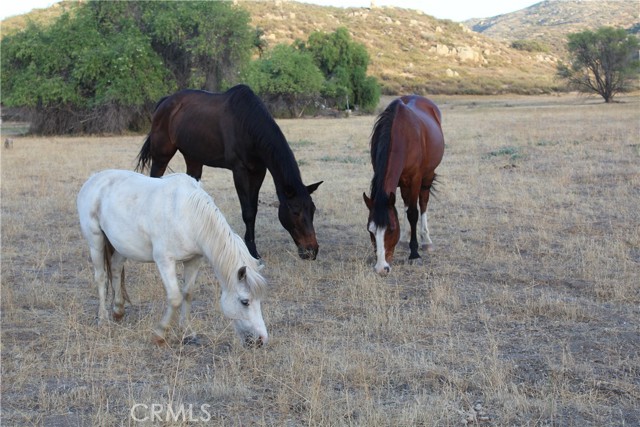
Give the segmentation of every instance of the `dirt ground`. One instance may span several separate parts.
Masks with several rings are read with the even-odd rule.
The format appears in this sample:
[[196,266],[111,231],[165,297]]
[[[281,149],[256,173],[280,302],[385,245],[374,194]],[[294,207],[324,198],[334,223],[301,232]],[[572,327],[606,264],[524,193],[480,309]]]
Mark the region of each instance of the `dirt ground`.
[[[151,343],[151,330],[161,318],[166,299],[155,265],[126,263],[126,279],[131,303],[122,322],[96,326],[97,298],[87,247],[80,234],[74,200],[81,185],[94,172],[109,168],[132,169],[144,136],[51,138],[12,135],[13,147],[2,148],[1,265],[2,425],[85,426],[103,425],[361,426],[571,426],[640,425],[640,143],[640,96],[629,96],[610,106],[593,99],[566,95],[559,97],[435,97],[441,107],[447,144],[436,195],[429,204],[429,224],[436,251],[409,265],[407,244],[398,247],[390,276],[382,278],[373,273],[373,252],[366,228],[367,211],[362,199],[372,176],[367,150],[375,116],[278,121],[297,158],[305,184],[325,180],[313,196],[317,209],[315,223],[320,249],[317,261],[301,261],[292,240],[277,220],[277,199],[269,175],[261,192],[256,233],[270,289],[262,310],[272,341],[260,349],[243,348],[219,308],[220,289],[209,268],[203,268],[194,297],[193,322],[200,345],[182,345],[179,326],[172,327],[168,346],[158,348]],[[202,183],[239,235],[245,232],[229,171],[206,168]],[[185,169],[178,156],[170,164],[177,173]]]

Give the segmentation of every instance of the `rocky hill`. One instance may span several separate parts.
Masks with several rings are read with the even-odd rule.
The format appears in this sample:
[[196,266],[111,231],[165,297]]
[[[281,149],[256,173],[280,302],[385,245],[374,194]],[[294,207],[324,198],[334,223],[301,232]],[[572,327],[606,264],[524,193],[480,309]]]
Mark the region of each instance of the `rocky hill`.
[[368,8],[343,8],[318,6],[290,1],[272,1],[268,2],[237,2],[251,13],[253,25],[263,29],[268,43],[272,46],[279,43],[291,43],[297,39],[305,40],[312,31],[331,32],[341,26],[348,28],[354,40],[365,45],[371,56],[370,73],[378,78],[387,93],[415,92],[420,93],[488,93],[511,92],[537,93],[552,90],[554,85],[555,59],[554,55],[535,55],[510,48],[508,43],[473,32],[465,25],[446,20],[438,20],[419,11],[390,7]]
[[638,34],[640,26],[640,3],[636,0],[619,0],[609,1],[605,0],[591,1],[563,0],[547,0],[515,12],[484,19],[474,19],[463,22],[472,30],[495,39],[510,42],[516,40],[537,40],[547,45],[553,53],[560,56],[565,54],[566,35],[572,33],[582,31],[586,29],[595,29],[602,26],[610,26],[627,29]]
[[[332,32],[340,26],[348,28],[354,40],[367,46],[371,59],[369,73],[378,78],[387,94],[414,92],[423,94],[446,93],[490,94],[507,92],[524,93],[541,93],[553,91],[559,83],[554,77],[557,61],[564,56],[564,45],[567,33],[609,25],[629,28],[639,23],[637,0],[614,1],[545,1],[520,11],[487,19],[457,23],[447,20],[439,20],[419,11],[391,7],[349,8],[327,7],[282,0],[258,1],[237,1],[233,3],[251,13],[252,25],[262,28],[267,44],[272,47],[279,43],[293,43],[296,39],[305,40],[312,31]],[[34,20],[50,19],[54,15],[74,7],[74,2],[61,2],[52,8],[32,14]],[[539,40],[545,49],[532,52],[511,48],[513,40]],[[25,17],[16,17],[2,21],[2,33],[14,31],[26,22]]]

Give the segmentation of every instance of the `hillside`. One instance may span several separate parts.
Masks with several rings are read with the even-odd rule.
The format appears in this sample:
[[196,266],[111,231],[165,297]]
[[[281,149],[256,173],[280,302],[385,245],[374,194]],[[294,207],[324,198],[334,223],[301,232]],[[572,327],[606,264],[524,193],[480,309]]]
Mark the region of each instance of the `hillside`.
[[370,73],[380,79],[386,93],[414,92],[423,93],[488,93],[511,92],[537,93],[551,90],[554,84],[555,58],[550,55],[532,55],[511,49],[507,43],[473,32],[463,25],[446,20],[438,20],[419,11],[389,7],[371,8],[347,8],[325,7],[286,1],[272,2],[238,2],[250,12],[253,24],[263,29],[270,46],[280,43],[290,43],[297,39],[306,39],[310,33],[316,30],[330,32],[341,26],[348,28],[354,40],[365,45],[371,56]]
[[640,5],[637,0],[593,1],[579,1],[575,0],[553,1],[547,0],[518,11],[485,19],[472,19],[463,23],[474,31],[493,38],[508,42],[525,39],[539,41],[549,46],[556,55],[564,55],[567,34],[600,27],[607,26],[629,29],[635,28],[636,34],[640,25]]
[[[567,33],[608,24],[628,28],[639,23],[636,1],[546,1],[517,12],[482,20],[472,20],[463,24],[445,20],[438,20],[419,11],[389,7],[367,8],[337,8],[277,0],[273,1],[235,1],[236,5],[250,12],[253,25],[261,28],[270,48],[279,43],[289,44],[297,39],[304,40],[314,31],[331,32],[342,26],[348,28],[354,40],[365,45],[371,57],[369,72],[380,80],[385,94],[414,93],[461,93],[488,94],[509,92],[516,93],[543,93],[555,90],[558,83],[554,78],[557,60],[564,56],[564,45]],[[44,23],[78,3],[62,2],[50,8],[2,21],[2,34],[8,34],[24,27],[28,19]],[[520,39],[537,40],[549,47],[546,52],[527,52],[510,48],[511,42]]]

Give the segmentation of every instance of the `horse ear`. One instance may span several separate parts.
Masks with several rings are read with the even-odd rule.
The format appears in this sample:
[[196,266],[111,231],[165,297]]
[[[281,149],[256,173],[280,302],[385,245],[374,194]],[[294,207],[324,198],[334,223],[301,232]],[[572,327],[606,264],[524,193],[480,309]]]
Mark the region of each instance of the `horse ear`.
[[238,271],[238,281],[244,281],[246,278],[246,266],[242,266]]
[[307,189],[309,194],[312,194],[323,182],[324,181],[319,181],[319,182],[306,186]]
[[388,203],[390,207],[395,205],[396,198],[395,193],[396,192],[392,192],[388,194],[390,195],[389,196]]
[[372,200],[368,197],[367,196],[365,192],[363,192],[363,198],[366,205],[369,209],[371,209],[373,208],[373,204]]

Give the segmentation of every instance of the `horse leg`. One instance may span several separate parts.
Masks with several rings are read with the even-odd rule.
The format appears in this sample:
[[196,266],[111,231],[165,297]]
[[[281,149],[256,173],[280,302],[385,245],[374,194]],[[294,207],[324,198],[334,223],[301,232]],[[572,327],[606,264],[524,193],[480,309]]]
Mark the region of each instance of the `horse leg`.
[[108,313],[106,309],[106,292],[108,285],[108,276],[104,253],[104,243],[97,245],[97,249],[93,247],[90,248],[90,255],[94,269],[94,282],[98,289],[99,299],[98,322],[99,326],[108,320]]
[[426,248],[428,252],[432,252],[434,250],[434,246],[429,234],[428,223],[427,206],[429,201],[431,185],[432,185],[434,177],[433,176],[423,181],[423,185],[421,187],[419,200],[420,214],[420,231],[421,241],[426,244]]
[[192,298],[191,289],[197,279],[199,270],[202,263],[203,258],[199,257],[184,262],[184,286],[182,291],[183,299],[179,323],[181,329],[188,331],[190,324],[190,310]]
[[409,243],[410,253],[409,260],[420,258],[418,251],[417,231],[417,227],[416,227],[419,215],[418,208],[417,193],[414,197],[413,193],[409,187],[401,187],[401,194],[406,207],[406,214],[410,229],[410,239]]
[[409,243],[410,241],[410,225],[407,216],[408,207],[406,204],[404,207],[404,211],[405,215],[402,216],[402,221],[401,232],[400,241]]
[[150,177],[159,177],[163,176],[170,161],[177,151],[177,146],[171,142],[169,138],[165,136],[154,134],[156,135],[151,136],[153,141],[152,158],[150,173]]
[[124,290],[124,268],[123,268],[126,258],[116,251],[113,254],[111,258],[112,280],[112,285],[114,292],[112,315],[114,320],[117,321],[121,320],[125,313],[124,302],[123,294],[127,294]]
[[150,174],[151,177],[159,177],[163,176],[165,172],[168,165],[169,161],[163,161],[153,160],[151,165]]
[[409,222],[411,230],[411,235],[409,245],[410,249],[410,253],[409,260],[420,258],[418,251],[418,245],[416,229],[417,229],[418,213],[417,203],[409,205],[407,212],[407,218]]
[[259,191],[266,174],[266,167],[257,168],[250,172],[246,169],[234,169],[233,174],[234,182],[241,206],[243,220],[246,228],[245,235],[245,242],[249,251],[254,258],[260,259],[255,243],[255,220],[257,215]]
[[185,156],[185,161],[187,169],[186,168],[186,173],[194,178],[199,181],[200,181],[202,175],[203,165],[202,163],[189,159]]
[[154,340],[156,344],[161,345],[166,343],[165,334],[167,329],[173,318],[175,313],[179,308],[183,300],[178,283],[176,271],[176,264],[174,260],[165,258],[156,258],[156,263],[158,268],[166,291],[168,304],[164,315],[159,324],[154,331]]

